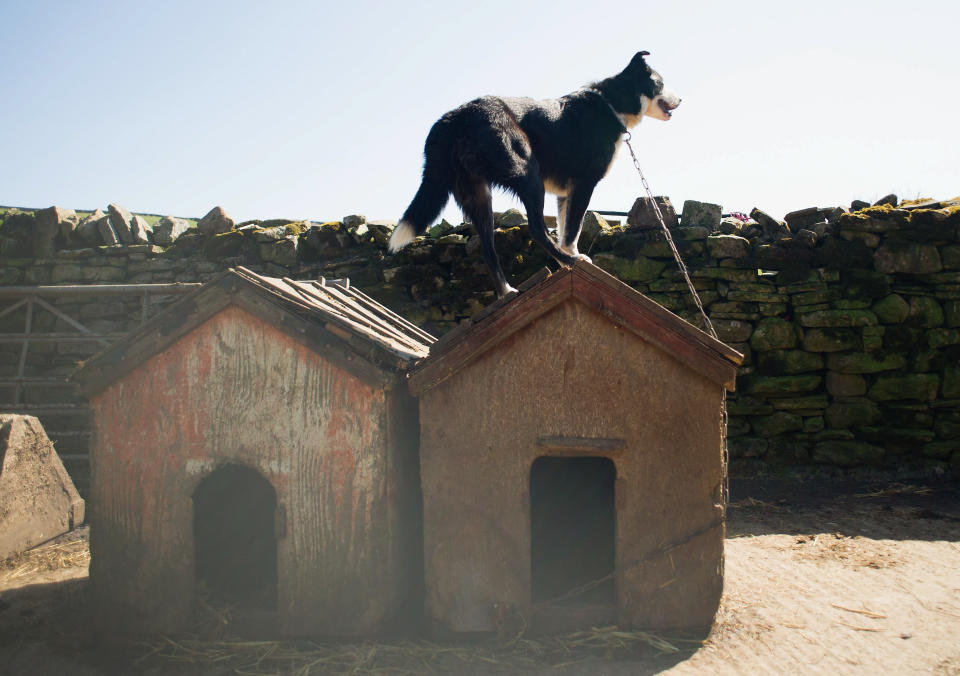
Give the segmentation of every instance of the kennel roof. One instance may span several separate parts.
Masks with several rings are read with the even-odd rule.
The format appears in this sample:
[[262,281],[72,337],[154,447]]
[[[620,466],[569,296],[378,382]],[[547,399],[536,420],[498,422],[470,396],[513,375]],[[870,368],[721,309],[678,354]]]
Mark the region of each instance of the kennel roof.
[[169,347],[182,337],[227,306],[238,306],[274,327],[322,353],[339,366],[370,384],[385,387],[414,360],[427,356],[430,346],[436,339],[352,286],[347,279],[304,281],[263,276],[239,266],[230,269],[164,310],[137,329],[90,358],[72,377],[87,396],[98,392],[152,356]]
[[416,396],[436,386],[487,351],[569,298],[575,298],[644,340],[655,345],[668,354],[730,391],[735,391],[736,368],[744,359],[743,355],[592,264],[578,261],[574,266],[551,273],[547,268],[530,278],[513,293],[495,302],[446,334],[430,346],[430,356],[416,365],[409,373],[410,390]]

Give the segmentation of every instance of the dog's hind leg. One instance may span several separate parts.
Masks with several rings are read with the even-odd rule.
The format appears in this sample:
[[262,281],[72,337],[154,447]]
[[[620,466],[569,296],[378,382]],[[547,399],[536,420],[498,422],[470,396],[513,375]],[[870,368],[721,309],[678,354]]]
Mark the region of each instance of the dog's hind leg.
[[454,191],[455,199],[461,207],[466,218],[470,220],[480,240],[482,256],[493,278],[498,298],[517,290],[508,283],[495,249],[494,230],[494,220],[492,206],[492,197],[489,185],[480,180],[465,179],[461,177],[457,182]]
[[531,237],[537,242],[553,257],[559,262],[566,265],[571,265],[577,260],[577,256],[571,256],[560,248],[549,235],[543,215],[544,199],[544,188],[535,166],[530,168],[527,174],[506,183],[506,187],[513,191],[519,198],[526,209]]
[[566,200],[566,212],[564,216],[564,228],[562,234],[558,232],[559,245],[563,252],[577,259],[590,261],[589,257],[578,252],[578,242],[582,226],[582,222],[591,198],[596,183],[582,183],[574,185]]
[[564,238],[565,226],[565,221],[567,205],[567,200],[566,196],[557,196],[557,229],[556,236],[558,244],[562,246]]

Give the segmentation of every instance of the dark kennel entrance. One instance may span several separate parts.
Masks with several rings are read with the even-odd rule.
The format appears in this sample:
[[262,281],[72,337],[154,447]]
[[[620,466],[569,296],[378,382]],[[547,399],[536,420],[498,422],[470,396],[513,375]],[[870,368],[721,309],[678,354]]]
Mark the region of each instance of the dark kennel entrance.
[[275,530],[276,494],[270,483],[256,471],[242,465],[228,464],[216,470],[202,481],[193,494],[195,571],[198,592],[208,594],[210,601],[216,604],[229,604],[253,610],[276,610],[277,564]]
[[[615,599],[614,571],[615,561],[615,465],[610,459],[599,457],[539,457],[532,464],[530,476],[531,551],[531,591],[534,604],[584,605],[613,606]],[[594,586],[589,583],[608,578]]]

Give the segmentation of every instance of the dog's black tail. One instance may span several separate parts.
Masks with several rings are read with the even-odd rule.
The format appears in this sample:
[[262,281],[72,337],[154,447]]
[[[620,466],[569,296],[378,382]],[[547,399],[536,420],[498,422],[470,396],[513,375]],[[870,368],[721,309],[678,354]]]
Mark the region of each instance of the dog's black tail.
[[453,150],[449,119],[441,118],[432,128],[425,143],[423,176],[421,184],[417,192],[390,238],[388,246],[390,252],[396,252],[418,236],[424,234],[446,205],[454,182]]

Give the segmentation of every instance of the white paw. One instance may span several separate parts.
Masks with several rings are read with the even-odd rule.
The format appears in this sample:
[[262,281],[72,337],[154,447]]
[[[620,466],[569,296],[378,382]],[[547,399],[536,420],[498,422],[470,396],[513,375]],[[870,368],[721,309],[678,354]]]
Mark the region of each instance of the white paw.
[[559,247],[562,252],[570,256],[576,260],[592,263],[592,261],[587,255],[579,253],[576,244],[570,246],[566,246],[562,245]]

